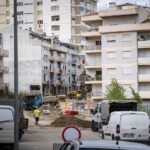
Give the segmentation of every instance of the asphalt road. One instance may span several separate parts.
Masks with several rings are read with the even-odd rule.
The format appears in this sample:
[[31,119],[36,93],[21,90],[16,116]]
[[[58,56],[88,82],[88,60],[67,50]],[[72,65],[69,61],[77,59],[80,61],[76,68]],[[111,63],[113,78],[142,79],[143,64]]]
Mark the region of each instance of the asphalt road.
[[[61,135],[63,128],[58,128],[48,127],[40,126],[34,127],[36,126],[30,126],[28,130],[20,142],[20,150],[53,150],[53,144],[56,143],[61,143],[63,142],[61,136]],[[98,135],[95,131],[94,133],[89,129],[81,129],[82,135],[82,139],[98,139]]]

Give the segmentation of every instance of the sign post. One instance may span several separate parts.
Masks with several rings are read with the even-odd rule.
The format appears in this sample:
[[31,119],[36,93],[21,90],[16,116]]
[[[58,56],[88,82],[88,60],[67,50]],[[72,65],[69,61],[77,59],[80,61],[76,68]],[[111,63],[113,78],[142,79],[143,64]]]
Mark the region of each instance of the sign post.
[[14,104],[15,112],[14,130],[14,141],[15,143],[14,148],[15,150],[19,150],[19,108],[18,93],[18,34],[17,19],[17,0],[14,0],[14,90],[15,100]]

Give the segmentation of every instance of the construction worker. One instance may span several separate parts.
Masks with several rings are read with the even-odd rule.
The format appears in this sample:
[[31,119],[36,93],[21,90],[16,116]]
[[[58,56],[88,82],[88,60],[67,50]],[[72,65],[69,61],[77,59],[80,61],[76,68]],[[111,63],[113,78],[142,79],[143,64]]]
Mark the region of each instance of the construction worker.
[[40,111],[37,106],[36,108],[35,106],[34,115],[35,121],[35,125],[38,125],[39,120],[41,112]]

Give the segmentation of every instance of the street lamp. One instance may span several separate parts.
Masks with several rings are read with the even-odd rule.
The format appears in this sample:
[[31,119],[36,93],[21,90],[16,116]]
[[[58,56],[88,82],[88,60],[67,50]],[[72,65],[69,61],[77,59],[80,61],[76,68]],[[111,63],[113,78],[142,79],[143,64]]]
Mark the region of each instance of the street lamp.
[[14,141],[15,143],[14,148],[15,150],[19,150],[19,108],[18,93],[18,37],[17,33],[18,35],[17,20],[17,0],[14,0],[14,91],[15,99],[14,103],[15,113],[14,131]]

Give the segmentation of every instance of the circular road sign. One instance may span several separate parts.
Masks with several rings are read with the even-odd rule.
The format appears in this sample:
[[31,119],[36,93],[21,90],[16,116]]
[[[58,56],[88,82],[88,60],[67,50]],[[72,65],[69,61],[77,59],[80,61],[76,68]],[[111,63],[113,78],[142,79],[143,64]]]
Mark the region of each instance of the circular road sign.
[[69,126],[68,126],[65,128],[64,129],[62,133],[62,138],[64,141],[64,142],[73,140],[77,140],[81,138],[81,133],[78,127],[71,125]]

